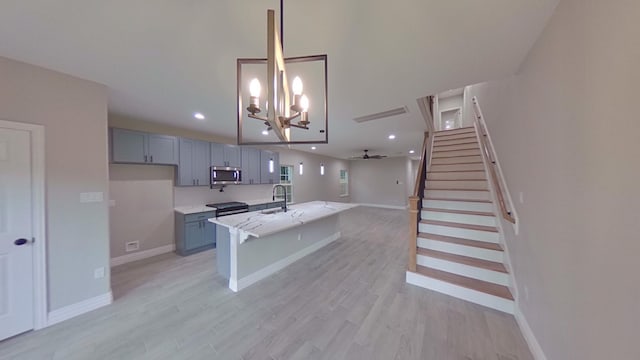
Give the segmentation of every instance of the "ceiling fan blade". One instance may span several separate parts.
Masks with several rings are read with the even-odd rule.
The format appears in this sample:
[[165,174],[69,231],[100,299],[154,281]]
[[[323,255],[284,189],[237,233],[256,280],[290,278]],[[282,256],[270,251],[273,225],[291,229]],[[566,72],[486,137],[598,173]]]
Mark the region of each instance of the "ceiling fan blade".
[[369,158],[374,159],[380,159],[385,158],[388,156],[382,155],[370,155]]

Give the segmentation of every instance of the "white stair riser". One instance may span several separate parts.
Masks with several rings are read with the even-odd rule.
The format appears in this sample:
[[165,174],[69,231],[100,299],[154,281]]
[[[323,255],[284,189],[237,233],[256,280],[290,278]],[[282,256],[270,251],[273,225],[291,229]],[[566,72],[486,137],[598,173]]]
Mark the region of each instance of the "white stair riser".
[[422,207],[443,209],[454,210],[473,211],[488,212],[492,212],[494,211],[492,203],[463,202],[461,201],[431,200],[422,200]]
[[426,188],[429,189],[488,189],[488,182],[485,180],[428,180],[426,183]]
[[464,140],[464,142],[470,142],[476,140],[477,142],[477,138],[475,134],[476,133],[465,133],[463,134],[459,134],[443,136],[436,136],[434,139],[434,143],[438,145],[443,145],[443,142],[447,142],[459,140]]
[[439,190],[435,189],[431,190],[429,189],[425,191],[425,197],[430,198],[454,199],[473,200],[490,200],[490,195],[488,191],[477,191],[455,190]]
[[477,143],[473,142],[474,143],[468,143],[449,145],[434,145],[433,150],[435,152],[445,151],[460,150],[477,150],[479,151],[480,149]]
[[432,163],[429,167],[429,171],[437,172],[444,171],[477,171],[481,170],[484,171],[484,166],[482,163],[472,164],[444,164],[438,165]]
[[439,225],[419,223],[419,232],[455,237],[472,240],[483,241],[494,243],[499,243],[499,234],[496,232],[485,231]]
[[467,163],[477,163],[482,162],[482,157],[478,155],[476,156],[453,157],[451,158],[432,158],[431,161],[432,165],[450,164]]
[[410,272],[406,272],[406,282],[418,286],[435,291],[464,300],[481,305],[510,314],[514,314],[514,303],[513,301],[477,291],[421,275],[421,274]]
[[505,286],[508,286],[508,275],[505,273],[489,270],[468,265],[422,255],[417,255],[417,264],[439,270],[492,283]]
[[504,253],[500,251],[469,246],[442,241],[426,238],[419,237],[417,240],[417,245],[421,248],[444,252],[459,255],[477,258],[480,259],[502,263],[504,260]]
[[433,173],[431,172],[427,173],[427,180],[454,180],[471,179],[475,180],[480,179],[486,179],[486,175],[484,171],[467,171],[463,172],[461,171],[459,172],[437,172]]
[[458,131],[436,132],[434,135],[435,139],[445,139],[459,137],[471,136],[475,136],[475,130],[471,129],[471,130],[467,129],[465,130]]
[[496,226],[496,216],[485,216],[466,214],[461,214],[442,212],[432,211],[426,210],[422,210],[421,215],[422,219],[429,220],[434,220],[452,222],[467,224],[477,225],[492,226]]
[[461,128],[446,130],[436,131],[434,136],[444,136],[456,134],[465,133],[475,133],[475,128],[471,127],[463,127],[465,128]]
[[439,139],[434,139],[434,148],[441,146],[447,146],[465,144],[473,143],[478,144],[478,142],[477,137],[473,136],[468,137],[460,139],[450,139],[452,140],[443,139],[437,140]]
[[439,151],[441,150],[435,151],[435,148],[432,154],[432,158],[447,157],[463,156],[474,155],[479,155],[481,154],[479,149],[457,150]]

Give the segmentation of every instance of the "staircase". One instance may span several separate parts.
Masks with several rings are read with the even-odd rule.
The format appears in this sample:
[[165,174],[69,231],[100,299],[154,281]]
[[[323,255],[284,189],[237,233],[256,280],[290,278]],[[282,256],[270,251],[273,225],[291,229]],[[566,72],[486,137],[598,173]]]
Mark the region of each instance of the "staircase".
[[481,153],[474,126],[452,130],[436,132],[434,136],[431,164],[426,176],[426,185],[422,200],[416,245],[416,271],[407,271],[406,279],[409,283],[512,314],[514,310],[514,299],[508,287],[510,278],[504,263],[504,251],[500,244],[500,237],[495,210]]

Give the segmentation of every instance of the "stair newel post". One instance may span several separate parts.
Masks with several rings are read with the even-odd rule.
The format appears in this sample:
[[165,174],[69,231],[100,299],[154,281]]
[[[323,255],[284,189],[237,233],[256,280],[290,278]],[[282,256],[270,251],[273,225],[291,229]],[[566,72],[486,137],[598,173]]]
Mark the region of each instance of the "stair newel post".
[[410,221],[409,230],[409,261],[408,270],[414,272],[416,271],[417,251],[417,243],[418,227],[419,215],[420,197],[416,196],[409,196],[409,217]]

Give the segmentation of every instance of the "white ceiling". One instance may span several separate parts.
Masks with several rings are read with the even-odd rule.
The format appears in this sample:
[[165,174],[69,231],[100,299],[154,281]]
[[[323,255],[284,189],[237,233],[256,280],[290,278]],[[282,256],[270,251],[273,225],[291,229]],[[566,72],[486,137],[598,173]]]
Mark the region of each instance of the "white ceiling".
[[[370,0],[286,0],[285,5],[285,56],[327,54],[329,74],[329,145],[318,145],[316,152],[342,158],[358,155],[366,148],[377,154],[400,155],[420,146],[425,127],[416,103],[417,98],[474,83],[514,74],[552,13],[558,0],[396,0],[392,1]],[[57,0],[1,0],[0,5],[0,55],[34,64],[105,84],[109,87],[109,108],[110,112],[236,138],[236,57],[266,57],[266,8],[279,9],[277,0]],[[355,117],[401,107],[408,106],[409,114],[359,124],[351,121]],[[201,122],[191,116],[197,110],[208,118]],[[393,142],[386,138],[391,132],[397,136]],[[296,146],[308,152],[311,146]]]

